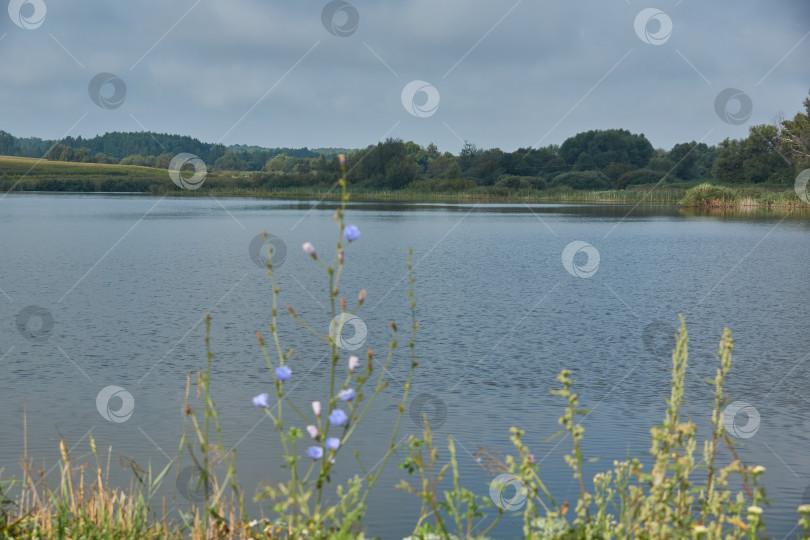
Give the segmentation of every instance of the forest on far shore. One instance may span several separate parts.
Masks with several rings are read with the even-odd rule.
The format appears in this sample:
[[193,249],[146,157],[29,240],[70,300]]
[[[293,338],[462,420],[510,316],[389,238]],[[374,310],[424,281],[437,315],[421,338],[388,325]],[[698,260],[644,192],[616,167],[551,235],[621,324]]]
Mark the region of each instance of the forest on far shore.
[[[467,141],[457,155],[439,151],[433,143],[424,147],[414,142],[391,138],[359,150],[334,148],[316,149],[267,148],[204,143],[191,137],[147,132],[109,133],[89,139],[67,137],[59,141],[15,137],[0,130],[0,155],[42,158],[52,161],[132,165],[166,169],[175,155],[184,152],[199,156],[212,172],[233,178],[239,187],[267,190],[330,188],[341,175],[337,154],[347,154],[348,179],[355,188],[386,191],[408,190],[431,193],[482,191],[495,195],[555,188],[582,190],[621,190],[631,186],[661,183],[671,184],[704,181],[732,185],[791,186],[798,172],[810,166],[810,98],[805,98],[803,110],[792,119],[751,126],[745,139],[725,139],[716,146],[694,141],[678,143],[668,150],[654,148],[644,135],[622,129],[590,130],[568,138],[562,144],[536,148],[520,148],[509,153],[498,149],[482,149]],[[11,179],[0,169],[0,184]]]

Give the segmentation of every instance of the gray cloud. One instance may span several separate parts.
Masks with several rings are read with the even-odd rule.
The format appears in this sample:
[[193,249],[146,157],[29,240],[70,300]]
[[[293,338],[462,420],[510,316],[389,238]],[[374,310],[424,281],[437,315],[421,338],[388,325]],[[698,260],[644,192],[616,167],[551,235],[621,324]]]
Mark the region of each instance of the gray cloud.
[[[746,134],[748,125],[769,122],[776,113],[795,114],[810,85],[807,76],[810,8],[806,2],[782,0],[698,3],[692,0],[654,3],[672,19],[673,31],[667,43],[657,46],[642,42],[634,33],[633,20],[647,4],[617,0],[582,2],[411,0],[399,2],[352,1],[361,17],[356,33],[344,38],[331,35],[321,24],[321,11],[327,2],[268,2],[256,0],[144,1],[125,3],[47,0],[47,20],[36,30],[22,30],[0,12],[0,56],[3,76],[0,94],[3,111],[1,129],[23,136],[60,137],[83,116],[71,134],[89,136],[108,131],[148,130],[192,135],[202,140],[273,146],[367,146],[387,134],[457,152],[463,139],[506,150],[537,144],[559,144],[567,137],[586,129],[620,127],[645,133],[655,146],[668,148],[677,142],[704,138],[709,143]],[[418,78],[434,85],[442,96],[436,115],[417,119],[403,109],[399,95],[407,83]],[[127,99],[119,109],[107,110],[94,106],[86,91],[90,79],[99,72],[117,73],[127,84]],[[750,94],[755,110],[746,125],[724,124],[714,113],[714,96],[729,86]]]

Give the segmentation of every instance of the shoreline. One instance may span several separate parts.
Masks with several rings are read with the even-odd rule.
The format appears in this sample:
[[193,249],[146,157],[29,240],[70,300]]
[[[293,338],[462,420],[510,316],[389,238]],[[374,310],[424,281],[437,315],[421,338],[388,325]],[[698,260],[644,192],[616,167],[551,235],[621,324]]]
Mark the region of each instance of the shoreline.
[[[810,210],[810,205],[799,200],[769,201],[760,202],[749,199],[741,201],[729,201],[715,200],[698,204],[680,204],[680,197],[669,197],[663,198],[649,197],[643,192],[634,192],[642,195],[623,196],[618,192],[608,192],[607,196],[602,192],[581,191],[568,194],[511,196],[501,197],[478,194],[427,194],[402,192],[354,193],[348,202],[425,204],[429,203],[442,204],[574,204],[611,206],[618,205],[633,205],[646,207],[667,206],[693,210],[719,211],[790,210]],[[170,191],[96,191],[17,190],[7,191],[5,195],[91,195],[189,198],[204,197],[239,198],[259,200],[276,200],[296,202],[307,202],[314,201],[335,203],[340,202],[340,196],[328,191],[317,191],[273,192],[248,190]]]
[[[116,194],[182,197],[236,197],[298,201],[314,200],[339,202],[341,197],[338,185],[287,188],[271,190],[255,185],[251,175],[216,172],[208,174],[205,180],[207,185],[198,190],[183,190],[173,184],[165,170],[132,165],[62,162],[17,157],[0,156],[0,191],[5,193],[98,194]],[[578,190],[568,187],[557,187],[540,190],[524,189],[508,190],[494,186],[479,186],[465,191],[449,192],[420,191],[406,188],[395,191],[369,190],[354,186],[351,195],[351,201],[372,202],[435,203],[461,204],[465,203],[538,204],[588,204],[603,205],[632,204],[642,206],[670,205],[698,209],[808,209],[810,205],[801,200],[789,186],[771,185],[725,186],[693,181],[668,184],[635,185],[621,190]]]

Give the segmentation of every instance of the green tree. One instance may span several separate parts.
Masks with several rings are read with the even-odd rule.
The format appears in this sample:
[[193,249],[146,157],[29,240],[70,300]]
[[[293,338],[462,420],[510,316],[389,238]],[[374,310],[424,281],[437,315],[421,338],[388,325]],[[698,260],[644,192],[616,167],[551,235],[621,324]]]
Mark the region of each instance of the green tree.
[[588,167],[600,169],[612,162],[617,163],[629,163],[638,167],[645,167],[654,153],[652,146],[643,134],[635,134],[623,129],[610,129],[608,130],[593,130],[580,133],[567,139],[559,148],[559,153],[568,165],[575,165],[581,169]]
[[726,183],[762,183],[787,184],[792,182],[794,174],[794,165],[779,149],[779,131],[776,126],[764,124],[749,127],[749,136],[743,140],[734,140],[726,139],[718,145],[717,154],[712,170],[713,178]]
[[497,148],[481,151],[477,151],[472,157],[471,164],[466,170],[466,177],[476,179],[480,185],[493,185],[504,172],[502,165],[503,159],[505,154]]
[[425,175],[431,178],[435,178],[444,177],[451,166],[454,165],[458,168],[458,177],[460,178],[461,172],[460,167],[458,167],[457,158],[448,152],[447,152],[431,160],[425,173]]
[[119,163],[122,165],[128,165],[145,166],[145,158],[139,154],[131,154],[121,159]]
[[295,164],[293,158],[284,153],[275,156],[266,162],[264,169],[269,172],[291,172]]
[[692,179],[697,176],[697,163],[698,155],[696,151],[697,144],[694,140],[688,143],[678,143],[669,151],[669,160],[674,163],[673,174],[679,178],[686,180]]
[[386,189],[398,190],[404,188],[410,183],[419,178],[419,168],[417,164],[410,160],[404,157],[398,157],[387,164],[386,169],[385,179],[383,187]]
[[248,170],[248,166],[247,162],[231,150],[227,150],[223,156],[214,162],[214,168],[219,170],[240,171]]
[[456,160],[452,160],[447,167],[442,177],[446,179],[460,179],[462,175],[460,166]]
[[174,156],[168,153],[162,153],[156,157],[155,167],[161,169],[168,169]]
[[437,158],[441,155],[437,147],[434,143],[431,142],[426,149],[427,156],[429,160],[432,160]]
[[14,137],[8,133],[4,131],[0,130],[0,155],[13,155],[12,153],[15,145],[14,142]]
[[796,165],[795,173],[810,167],[810,97],[802,101],[806,112],[800,112],[796,114],[792,120],[782,121],[779,146],[784,153],[790,156]]
[[632,185],[644,185],[657,184],[663,176],[663,173],[654,171],[646,168],[641,168],[626,173],[619,177],[615,183],[615,187],[618,189],[624,189]]
[[405,153],[407,158],[418,165],[422,172],[426,170],[429,163],[429,157],[427,151],[417,144],[411,141],[405,142]]
[[622,189],[626,186],[619,186],[619,180],[624,174],[638,169],[635,165],[628,163],[611,163],[601,170],[601,171],[610,181],[616,189]]
[[461,169],[465,171],[471,167],[475,157],[479,152],[479,151],[475,144],[465,140],[458,157],[458,162]]
[[57,143],[52,146],[45,155],[45,160],[58,161],[75,161],[73,149],[61,143]]

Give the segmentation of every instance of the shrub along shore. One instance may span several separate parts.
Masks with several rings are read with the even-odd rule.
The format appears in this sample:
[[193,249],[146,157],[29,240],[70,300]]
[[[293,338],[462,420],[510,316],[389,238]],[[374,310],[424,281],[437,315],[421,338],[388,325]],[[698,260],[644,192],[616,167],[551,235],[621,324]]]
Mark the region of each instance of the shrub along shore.
[[732,188],[704,183],[688,190],[680,201],[681,206],[700,208],[729,208],[752,207],[797,208],[807,208],[808,204],[799,198],[795,190],[777,191],[769,191],[756,187]]

